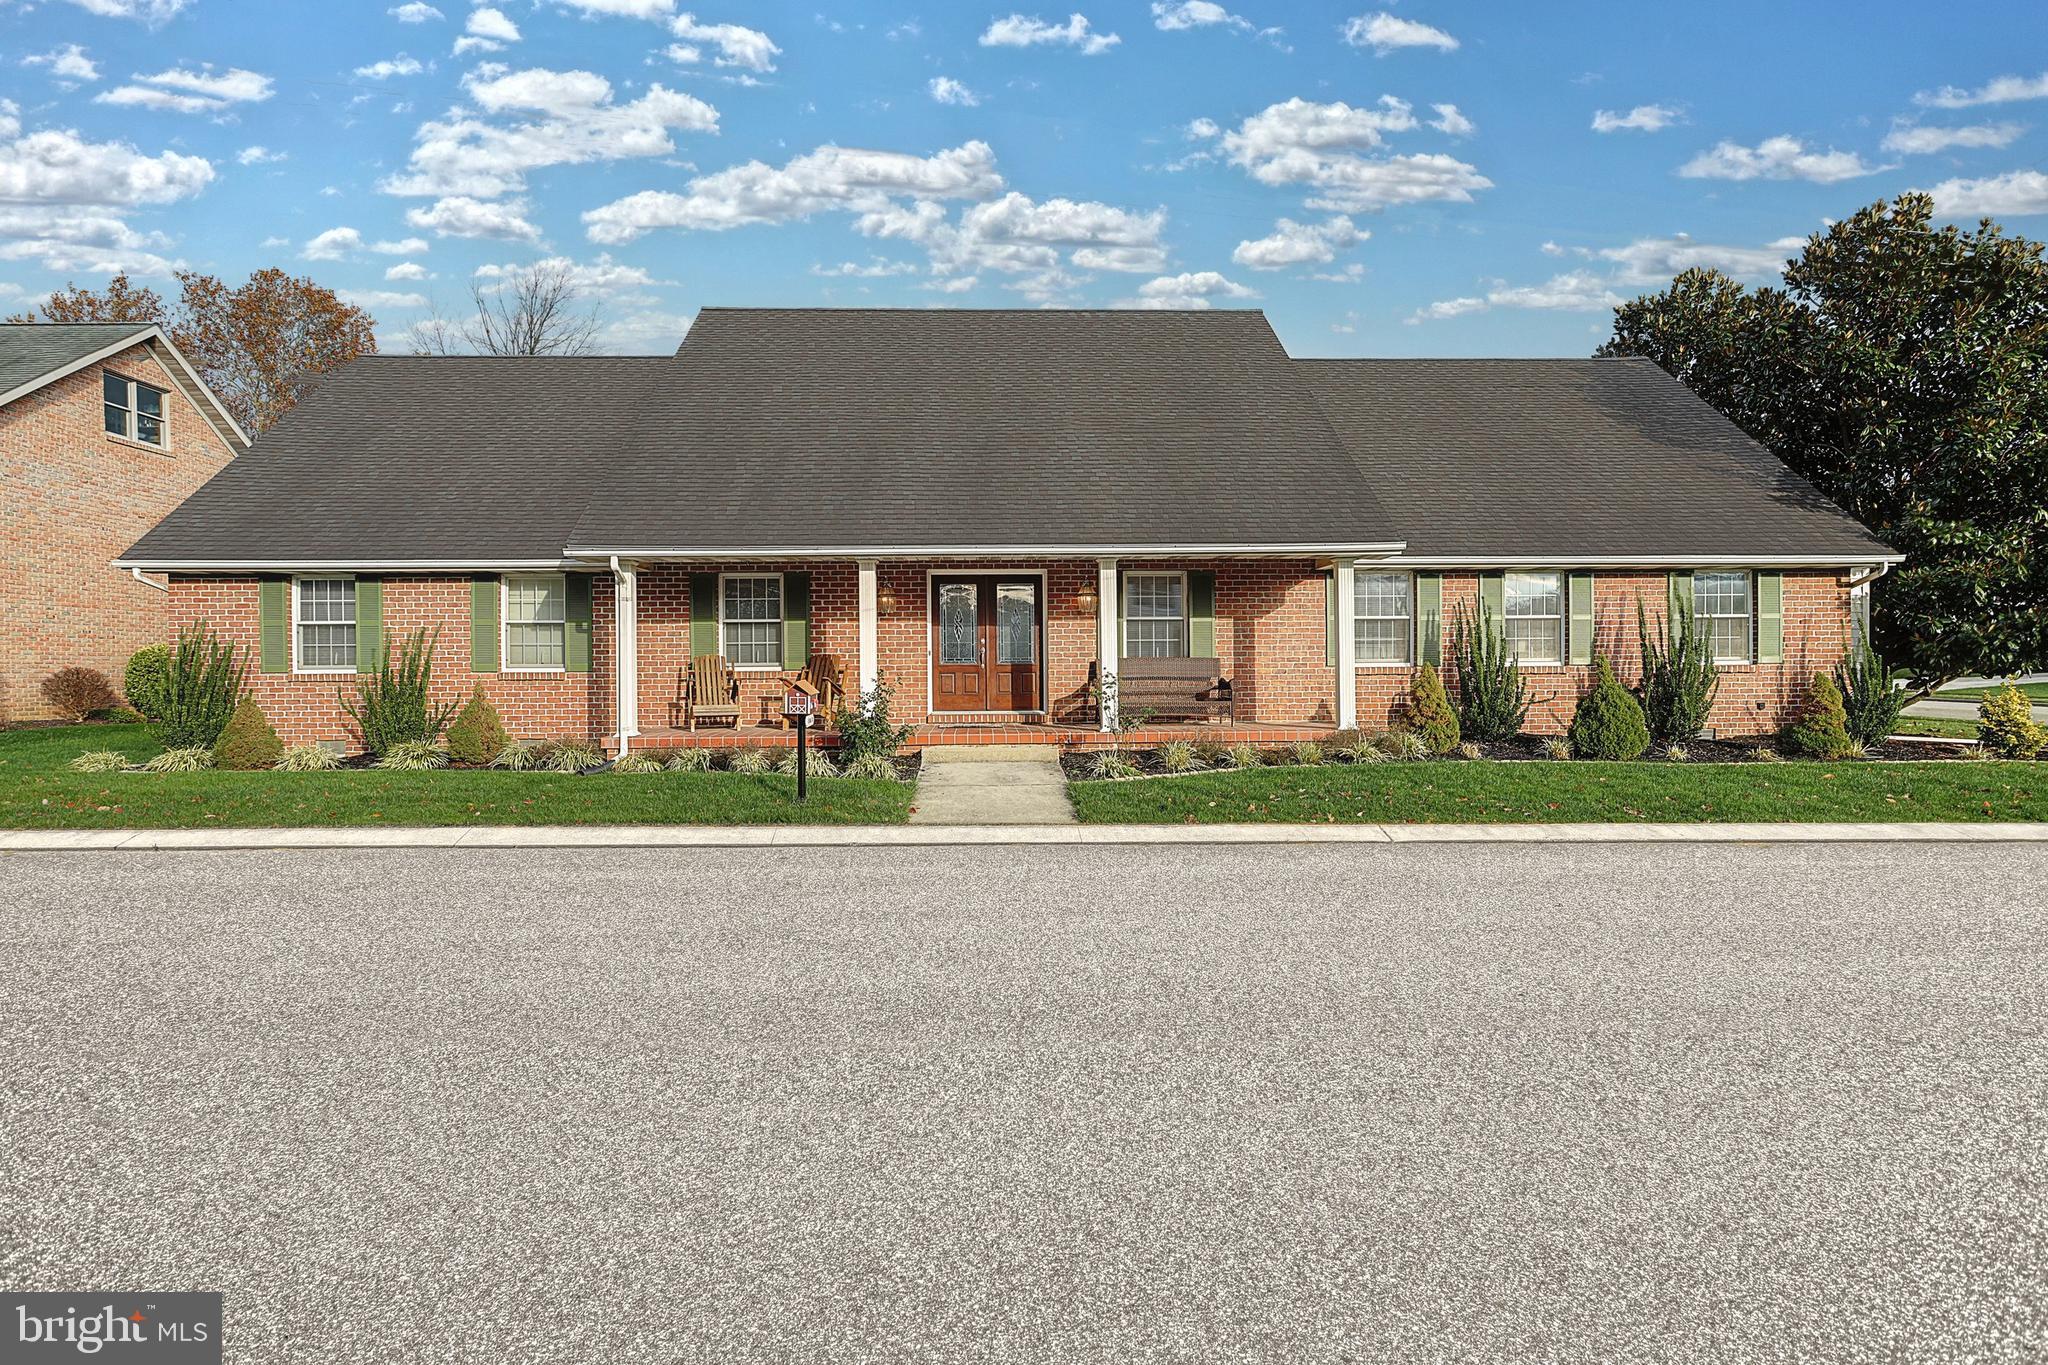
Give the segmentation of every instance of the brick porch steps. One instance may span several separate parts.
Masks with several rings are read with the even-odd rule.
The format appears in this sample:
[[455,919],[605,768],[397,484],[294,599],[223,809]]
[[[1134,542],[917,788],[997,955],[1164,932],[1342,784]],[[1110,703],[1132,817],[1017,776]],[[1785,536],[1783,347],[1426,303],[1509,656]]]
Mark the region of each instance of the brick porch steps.
[[[980,746],[1057,746],[1086,752],[1111,746],[1112,737],[1091,727],[1050,724],[1001,724],[925,725],[916,727],[907,747]],[[1149,747],[1171,740],[1207,740],[1226,744],[1247,743],[1265,746],[1328,738],[1336,728],[1328,724],[1231,724],[1213,723],[1151,726],[1126,733],[1115,741],[1127,747]],[[671,727],[649,728],[632,740],[633,749],[662,750],[695,747],[718,749],[792,747],[796,732],[771,726],[753,725],[738,727],[706,727],[695,732]],[[831,730],[813,729],[811,741],[829,748],[838,742]],[[607,751],[616,751],[616,739],[607,739]]]

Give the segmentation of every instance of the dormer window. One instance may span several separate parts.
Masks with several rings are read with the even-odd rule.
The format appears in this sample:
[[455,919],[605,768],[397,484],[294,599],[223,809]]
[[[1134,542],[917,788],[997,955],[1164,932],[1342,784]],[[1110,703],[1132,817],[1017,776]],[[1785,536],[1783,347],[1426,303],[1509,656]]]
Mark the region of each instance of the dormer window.
[[103,375],[104,425],[108,434],[160,447],[166,445],[165,424],[165,391],[106,371]]

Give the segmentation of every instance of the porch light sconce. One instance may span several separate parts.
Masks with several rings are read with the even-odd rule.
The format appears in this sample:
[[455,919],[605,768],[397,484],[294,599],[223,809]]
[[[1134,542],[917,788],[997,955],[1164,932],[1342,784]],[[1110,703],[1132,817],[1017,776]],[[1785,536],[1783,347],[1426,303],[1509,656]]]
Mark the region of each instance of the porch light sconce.
[[892,589],[885,585],[879,588],[876,601],[878,612],[882,614],[893,614],[897,606],[897,599]]
[[1098,592],[1093,588],[1084,586],[1077,592],[1075,600],[1078,607],[1085,612],[1091,612],[1095,610],[1100,600]]

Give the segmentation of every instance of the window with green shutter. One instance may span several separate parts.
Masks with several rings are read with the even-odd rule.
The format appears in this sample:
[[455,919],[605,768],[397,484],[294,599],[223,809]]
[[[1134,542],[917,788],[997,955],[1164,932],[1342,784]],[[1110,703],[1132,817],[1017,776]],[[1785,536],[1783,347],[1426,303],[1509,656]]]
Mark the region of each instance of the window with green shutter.
[[500,591],[496,577],[480,576],[473,579],[471,585],[471,668],[476,673],[497,673],[500,669]]
[[592,616],[593,576],[584,572],[565,575],[564,667],[567,672],[590,672],[592,665]]

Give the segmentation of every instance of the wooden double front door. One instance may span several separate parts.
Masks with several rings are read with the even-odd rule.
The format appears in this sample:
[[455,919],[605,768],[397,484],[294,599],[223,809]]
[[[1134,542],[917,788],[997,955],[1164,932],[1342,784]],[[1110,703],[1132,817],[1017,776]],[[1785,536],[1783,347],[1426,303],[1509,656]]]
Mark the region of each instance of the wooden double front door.
[[930,606],[933,641],[933,710],[960,712],[1035,711],[1043,708],[1042,585],[1040,579],[997,575],[950,575],[933,577]]

